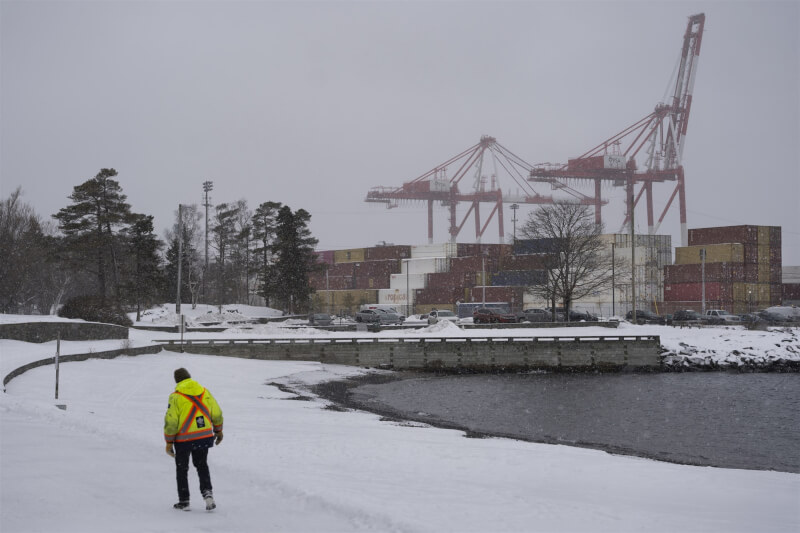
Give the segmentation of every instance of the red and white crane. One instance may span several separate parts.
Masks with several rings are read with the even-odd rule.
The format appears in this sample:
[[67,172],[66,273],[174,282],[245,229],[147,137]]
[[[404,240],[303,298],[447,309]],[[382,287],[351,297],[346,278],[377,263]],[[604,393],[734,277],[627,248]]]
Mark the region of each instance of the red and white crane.
[[[549,183],[554,190],[559,190],[571,196],[567,200],[594,207],[596,224],[602,223],[601,208],[609,202],[601,197],[601,188],[603,181],[627,188],[627,210],[623,226],[627,223],[640,198],[645,195],[649,233],[656,233],[677,194],[679,201],[682,246],[687,245],[686,204],[684,170],[681,164],[705,19],[704,13],[690,16],[685,34],[673,93],[670,101],[658,104],[652,113],[565,164],[557,165],[531,165],[502,146],[493,137],[485,136],[476,144],[400,187],[374,187],[368,191],[365,201],[383,203],[389,208],[398,207],[401,202],[428,202],[428,241],[433,242],[433,206],[436,201],[449,208],[449,237],[453,242],[470,216],[474,214],[476,240],[480,240],[493,216],[497,213],[500,242],[504,237],[502,207],[504,203],[551,204],[558,200],[537,193],[531,183]],[[653,211],[653,183],[677,182],[656,224]],[[503,193],[498,185],[501,170],[513,180],[523,192],[517,194]],[[563,183],[567,179],[594,184],[594,196],[589,196]],[[458,185],[469,173],[475,177],[471,190],[461,192]],[[481,224],[480,203],[491,203],[493,207],[485,223]],[[459,224],[456,207],[462,201],[471,205]],[[643,185],[634,199],[635,187],[638,183]],[[448,178],[448,168],[457,168]],[[492,171],[489,178],[484,174],[487,169]]]
[[[374,187],[368,191],[365,201],[383,203],[389,208],[398,207],[401,202],[427,202],[428,214],[428,243],[433,242],[433,206],[436,201],[449,208],[449,239],[453,243],[470,216],[474,215],[476,241],[479,242],[492,218],[497,214],[500,243],[504,240],[503,203],[544,204],[553,204],[553,196],[543,196],[535,191],[528,179],[534,167],[498,143],[494,137],[483,136],[479,142],[411,181],[405,183],[400,187]],[[594,199],[564,185],[562,189],[576,201],[586,205],[595,205]],[[509,177],[521,191],[514,194],[510,192],[503,193],[499,185],[500,175]],[[491,203],[493,207],[485,222],[481,222],[480,203]],[[470,206],[459,224],[457,217],[457,205],[461,202],[468,202]],[[467,190],[461,191],[458,186],[469,175],[473,176],[473,183]],[[449,169],[456,170],[448,176]]]
[[[682,161],[705,20],[705,15],[701,13],[689,17],[684,37],[673,93],[670,101],[658,104],[652,113],[581,155],[561,165],[538,165],[531,171],[529,179],[534,182],[546,182],[558,187],[562,186],[564,179],[594,181],[595,221],[601,223],[601,185],[603,181],[610,181],[616,186],[625,186],[628,209],[623,226],[630,220],[631,213],[644,193],[647,210],[648,233],[655,234],[676,196],[679,203],[682,245],[687,246],[686,198],[684,171]],[[657,222],[653,218],[653,184],[669,181],[677,182]],[[636,184],[641,184],[641,188],[634,198]],[[642,161],[641,170],[636,158]]]

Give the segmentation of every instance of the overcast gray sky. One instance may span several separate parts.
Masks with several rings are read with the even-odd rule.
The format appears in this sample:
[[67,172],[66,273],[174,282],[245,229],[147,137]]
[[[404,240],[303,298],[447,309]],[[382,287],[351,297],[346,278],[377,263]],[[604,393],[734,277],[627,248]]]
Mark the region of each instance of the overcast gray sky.
[[[45,217],[69,203],[72,187],[113,166],[134,210],[154,215],[161,236],[179,203],[201,203],[203,180],[214,180],[213,203],[246,198],[252,208],[269,199],[312,212],[312,230],[322,249],[372,246],[380,241],[422,245],[427,239],[426,208],[418,204],[390,210],[363,201],[370,186],[398,186],[424,173],[488,135],[530,163],[559,162],[578,155],[651,112],[667,91],[689,15],[705,12],[706,22],[684,155],[689,227],[748,224],[783,226],[783,265],[800,265],[800,2],[367,2],[3,1],[0,5],[0,186],[4,197],[20,184],[27,200]],[[617,231],[623,218],[622,189],[608,188],[604,217],[609,231]],[[661,230],[680,244],[677,208],[671,210]],[[447,240],[447,212],[436,210],[435,241]],[[656,187],[656,210],[666,202],[673,186]],[[474,225],[468,222],[458,241],[474,241]],[[639,231],[646,231],[644,210],[636,212]],[[483,242],[499,240],[493,222]],[[506,210],[506,231],[511,232],[511,210]]]

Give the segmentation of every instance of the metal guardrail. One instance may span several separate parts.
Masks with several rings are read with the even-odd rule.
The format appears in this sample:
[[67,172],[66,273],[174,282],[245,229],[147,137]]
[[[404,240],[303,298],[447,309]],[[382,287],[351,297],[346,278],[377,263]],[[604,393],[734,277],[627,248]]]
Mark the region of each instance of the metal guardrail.
[[389,337],[367,338],[359,337],[337,338],[282,338],[244,339],[240,338],[202,339],[156,339],[151,341],[172,346],[182,344],[188,346],[243,345],[257,344],[278,345],[282,344],[301,345],[318,345],[359,344],[440,343],[444,342],[450,343],[539,342],[574,342],[635,341],[657,341],[660,345],[660,335],[613,335],[591,336],[529,336],[497,336],[475,337],[446,336],[416,337]]

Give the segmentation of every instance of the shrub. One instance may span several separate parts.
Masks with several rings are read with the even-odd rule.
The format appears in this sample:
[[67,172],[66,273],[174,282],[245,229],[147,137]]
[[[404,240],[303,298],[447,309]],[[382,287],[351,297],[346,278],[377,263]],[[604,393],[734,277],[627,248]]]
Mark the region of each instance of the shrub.
[[103,305],[102,300],[99,296],[91,295],[80,295],[67,300],[57,314],[62,317],[82,319],[88,321],[114,324],[122,326],[131,326],[132,322],[123,310],[119,307],[107,303]]

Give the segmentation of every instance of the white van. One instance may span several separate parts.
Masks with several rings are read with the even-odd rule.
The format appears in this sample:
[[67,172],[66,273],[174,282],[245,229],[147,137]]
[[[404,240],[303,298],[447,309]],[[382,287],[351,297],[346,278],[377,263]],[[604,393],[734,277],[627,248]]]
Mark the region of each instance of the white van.
[[359,311],[380,309],[386,311],[392,312],[398,314],[402,316],[402,312],[398,311],[398,306],[393,304],[362,304]]

